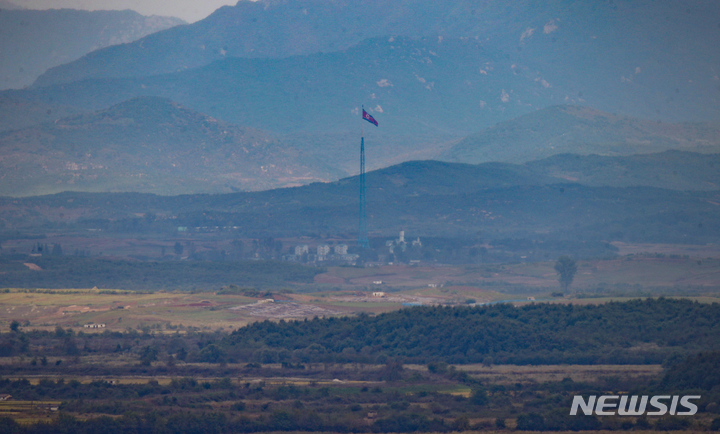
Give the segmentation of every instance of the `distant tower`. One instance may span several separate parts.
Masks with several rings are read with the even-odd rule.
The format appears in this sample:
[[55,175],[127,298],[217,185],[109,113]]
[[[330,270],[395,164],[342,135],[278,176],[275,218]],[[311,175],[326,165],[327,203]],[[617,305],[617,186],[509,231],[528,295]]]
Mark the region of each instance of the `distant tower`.
[[369,248],[367,228],[367,219],[366,206],[365,167],[364,144],[364,134],[361,138],[360,159],[360,180],[359,203],[359,228],[358,247]]

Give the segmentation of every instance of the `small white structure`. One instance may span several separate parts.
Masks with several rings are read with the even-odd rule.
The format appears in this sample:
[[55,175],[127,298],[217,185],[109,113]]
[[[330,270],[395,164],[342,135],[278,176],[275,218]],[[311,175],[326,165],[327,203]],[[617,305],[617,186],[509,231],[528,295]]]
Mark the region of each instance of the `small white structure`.
[[382,285],[383,283],[383,281],[381,280],[380,280],[373,281],[373,284],[378,285]]
[[346,244],[339,244],[334,247],[334,253],[337,255],[347,255],[347,251],[348,247]]
[[373,292],[372,295],[374,297],[385,297],[386,294],[384,292],[376,291],[378,292]]
[[299,245],[295,247],[295,255],[298,256],[309,253],[309,249],[308,245]]
[[85,323],[84,328],[91,328],[95,329],[100,328],[105,328],[106,326],[106,324],[102,323],[100,324],[86,324]]
[[331,249],[330,250],[330,246],[326,245],[321,245],[317,246],[317,255],[320,256],[325,256],[329,254]]

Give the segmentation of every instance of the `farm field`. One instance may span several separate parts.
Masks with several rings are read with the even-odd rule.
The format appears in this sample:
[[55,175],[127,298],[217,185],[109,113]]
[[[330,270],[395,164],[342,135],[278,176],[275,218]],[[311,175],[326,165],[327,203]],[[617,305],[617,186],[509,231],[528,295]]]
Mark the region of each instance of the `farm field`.
[[[548,293],[559,289],[553,262],[536,262],[522,264],[447,266],[405,266],[401,265],[363,268],[359,269],[339,267],[330,268],[326,273],[315,276],[315,281],[324,287],[348,288],[357,287],[373,287],[373,281],[383,281],[381,286],[400,291],[411,288],[422,289],[425,294],[446,295],[451,291],[450,286],[480,288],[504,293],[522,291],[535,294]],[[706,288],[707,292],[720,291],[720,259],[706,258],[672,257],[641,254],[606,260],[578,260],[578,270],[571,288],[578,293],[617,288],[621,290],[675,290],[679,292],[686,288]],[[432,291],[428,291],[429,285],[435,286]]]
[[[461,266],[413,266],[399,265],[361,268],[349,267],[329,267],[326,272],[316,275],[313,283],[289,284],[290,291],[282,290],[279,294],[270,288],[252,296],[225,293],[220,290],[186,291],[126,291],[114,289],[73,289],[59,290],[6,288],[0,291],[0,324],[15,321],[40,329],[53,329],[57,326],[79,328],[87,324],[104,324],[108,330],[147,328],[167,332],[189,328],[221,330],[237,328],[255,321],[351,315],[363,312],[376,314],[416,305],[455,305],[503,302],[521,303],[534,301],[591,304],[658,295],[688,297],[704,302],[720,301],[720,259],[698,259],[682,257],[659,257],[652,255],[631,255],[617,259],[578,261],[578,271],[569,293],[558,296],[558,284],[553,262],[518,264]],[[383,296],[372,296],[379,291]]]
[[[3,423],[37,428],[41,422],[52,426],[108,424],[118,431],[148,418],[172,431],[177,424],[212,425],[216,432],[254,431],[334,432],[352,427],[355,432],[455,432],[502,429],[559,432],[586,426],[593,430],[707,430],[717,418],[712,404],[720,400],[716,389],[702,389],[701,411],[696,418],[633,417],[620,419],[603,417],[576,419],[566,415],[574,395],[611,394],[681,394],[690,389],[706,387],[695,374],[717,363],[718,353],[692,354],[718,348],[712,336],[718,305],[709,297],[695,299],[704,303],[659,298],[604,304],[609,298],[567,298],[551,303],[519,302],[475,308],[462,306],[401,309],[415,296],[439,304],[451,304],[453,297],[467,297],[471,289],[442,288],[386,293],[384,297],[357,291],[240,295],[241,288],[226,288],[216,293],[141,293],[89,290],[31,292],[25,290],[0,293],[5,306],[17,307],[27,297],[65,321],[73,317],[70,326],[41,325],[14,322],[0,336],[0,395],[11,396]],[[223,327],[225,319],[192,326],[166,322],[158,312],[173,314],[178,308],[189,318],[237,315],[235,324],[248,323],[248,328]],[[121,321],[98,330],[81,326],[93,316],[117,312],[124,314]],[[621,327],[631,318],[639,332],[618,338],[614,329],[599,327],[604,318],[614,318]],[[319,320],[284,321],[283,315],[316,315],[319,309],[335,312]],[[396,310],[382,316],[367,315],[373,309]],[[587,360],[565,364],[551,361]],[[72,309],[57,307],[71,302]],[[578,304],[582,306],[561,306],[556,303]],[[677,333],[687,329],[689,338]],[[574,349],[584,345],[583,354]],[[407,336],[414,329],[417,338]]]
[[[44,423],[59,424],[68,423],[68,417],[80,422],[109,416],[118,424],[132,423],[127,411],[139,412],[145,406],[152,405],[157,422],[173,424],[180,410],[184,413],[183,421],[194,423],[204,418],[206,423],[217,424],[226,418],[244,429],[254,419],[259,431],[273,431],[281,419],[286,426],[296,426],[295,432],[328,431],[327,424],[339,420],[364,432],[405,421],[408,413],[413,414],[414,421],[425,427],[412,432],[505,432],[509,429],[529,430],[527,415],[542,413],[549,426],[544,432],[578,432],[550,428],[572,426],[576,419],[565,416],[571,394],[586,394],[593,390],[615,390],[619,387],[650,387],[665,374],[659,365],[612,365],[480,366],[468,365],[446,366],[439,370],[431,365],[407,365],[390,368],[386,365],[317,365],[300,372],[289,372],[278,365],[264,364],[251,368],[231,363],[222,369],[232,375],[204,376],[122,376],[6,377],[0,380],[0,388],[11,391],[22,399],[0,402],[0,416],[8,417],[21,425]],[[621,420],[636,432],[655,432],[667,423],[667,419],[630,417]],[[703,413],[673,429],[688,432],[703,431],[713,422],[713,414]],[[617,418],[593,418],[593,433],[616,432],[620,426]],[[47,397],[58,396],[64,399],[29,400],[24,398],[42,390]],[[301,415],[306,412],[312,415],[312,425]]]
[[[105,330],[118,331],[141,329],[167,334],[192,330],[232,330],[256,321],[353,315],[361,313],[377,314],[416,305],[461,305],[470,300],[479,304],[507,301],[515,305],[536,302],[568,303],[585,305],[638,299],[634,296],[585,298],[564,297],[560,298],[542,298],[540,293],[536,301],[515,295],[483,290],[474,287],[452,286],[447,288],[414,290],[388,293],[381,297],[374,297],[370,292],[348,291],[308,294],[283,294],[283,300],[266,302],[267,298],[259,298],[211,293],[192,294],[179,292],[137,293],[129,291],[110,293],[94,290],[78,290],[30,292],[26,290],[12,290],[0,293],[0,324],[4,323],[6,329],[12,321],[18,321],[25,329],[53,330],[58,326],[88,333],[100,333]],[[720,302],[720,296],[684,297],[704,303]],[[93,324],[104,324],[103,328],[87,328]]]

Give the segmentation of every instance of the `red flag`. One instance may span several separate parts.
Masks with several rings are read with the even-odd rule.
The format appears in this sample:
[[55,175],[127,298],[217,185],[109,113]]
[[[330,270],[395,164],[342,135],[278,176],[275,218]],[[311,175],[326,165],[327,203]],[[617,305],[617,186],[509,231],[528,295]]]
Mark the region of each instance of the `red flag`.
[[363,119],[373,124],[377,127],[378,126],[378,122],[369,114],[363,109]]

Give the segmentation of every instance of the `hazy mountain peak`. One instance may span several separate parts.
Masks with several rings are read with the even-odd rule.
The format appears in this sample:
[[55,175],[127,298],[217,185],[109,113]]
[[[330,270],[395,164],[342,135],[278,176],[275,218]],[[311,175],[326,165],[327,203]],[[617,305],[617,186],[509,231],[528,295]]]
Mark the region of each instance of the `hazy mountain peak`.
[[63,119],[55,123],[59,125],[67,125],[95,123],[115,124],[122,125],[130,123],[145,126],[157,126],[166,125],[170,122],[178,122],[190,124],[201,122],[218,122],[215,119],[200,113],[194,112],[167,98],[155,96],[144,96],[131,99],[112,106],[106,109]]
[[500,123],[465,138],[443,155],[443,159],[474,164],[490,161],[525,162],[562,153],[568,153],[585,155],[592,154],[616,156],[653,153],[673,149],[679,149],[697,152],[711,153],[720,151],[720,127],[708,123],[690,124],[673,124],[621,116],[586,107],[573,105],[559,105],[538,110]]
[[340,176],[341,172],[334,170],[264,132],[227,123],[189,109],[168,99],[159,97],[138,97],[102,110],[68,117],[33,127],[0,133],[1,172],[11,174],[0,181],[0,195],[28,195],[64,191],[132,191],[174,194],[193,192],[223,192],[264,189],[300,185],[315,181],[326,181]]
[[19,10],[24,9],[24,8],[11,2],[7,0],[0,0],[0,9],[11,10]]
[[184,23],[178,18],[157,16],[145,17],[131,10],[115,11],[90,11],[67,9],[35,10],[7,10],[0,3],[0,56],[3,60],[0,64],[0,89],[20,88],[30,84],[49,68],[73,61],[94,50],[112,45],[127,43],[152,33]]

